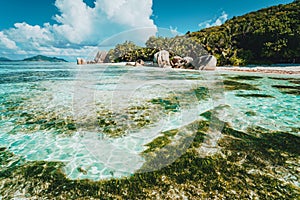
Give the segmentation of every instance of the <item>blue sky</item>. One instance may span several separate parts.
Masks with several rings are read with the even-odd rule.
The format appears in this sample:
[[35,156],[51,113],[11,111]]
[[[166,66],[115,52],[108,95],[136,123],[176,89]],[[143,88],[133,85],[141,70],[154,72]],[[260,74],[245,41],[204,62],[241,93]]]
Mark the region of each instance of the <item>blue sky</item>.
[[[0,0],[0,57],[19,58],[25,57],[37,54],[42,54],[52,56],[58,56],[71,59],[84,54],[92,54],[97,48],[101,48],[100,41],[104,40],[112,45],[116,42],[126,39],[131,40],[144,41],[151,35],[155,34],[157,28],[165,28],[182,33],[189,31],[196,31],[203,28],[219,24],[230,18],[273,5],[290,3],[294,0],[213,0],[209,1],[191,0],[121,0]],[[140,29],[145,26],[149,29],[128,32],[112,38],[110,36],[129,30]]]
[[293,0],[212,0],[208,1],[196,0],[175,0],[171,1],[167,0],[154,0],[153,10],[154,14],[154,19],[157,26],[162,27],[177,27],[179,32],[186,33],[188,30],[193,31],[199,30],[199,24],[210,20],[215,21],[221,16],[224,11],[228,15],[228,20],[234,16],[240,16],[247,13],[271,6],[281,4],[291,3]]

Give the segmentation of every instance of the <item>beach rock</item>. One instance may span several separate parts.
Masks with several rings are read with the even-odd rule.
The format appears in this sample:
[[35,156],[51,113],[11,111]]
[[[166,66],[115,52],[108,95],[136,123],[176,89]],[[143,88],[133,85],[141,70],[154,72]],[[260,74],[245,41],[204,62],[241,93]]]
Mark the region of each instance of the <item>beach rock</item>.
[[191,57],[185,57],[183,58],[184,62],[184,66],[187,68],[188,68],[192,67],[192,63],[194,59]]
[[135,63],[133,62],[128,62],[124,65],[127,66],[135,66]]
[[171,59],[170,63],[173,68],[179,68],[183,65],[182,61],[183,63],[183,58],[179,56],[175,56]]
[[145,64],[145,62],[141,59],[139,59],[135,62],[134,66],[144,66]]
[[154,53],[154,57],[153,62],[158,64],[159,67],[166,68],[170,68],[171,66],[169,58],[169,54],[170,55],[168,51],[164,50],[162,50],[160,51],[155,54]]
[[105,60],[108,53],[105,51],[98,51],[94,59],[94,62],[97,63],[104,63]]
[[182,58],[179,56],[174,56],[171,61],[171,63],[170,61],[172,67],[175,68],[189,69],[193,69],[194,67],[192,66],[193,58],[189,57],[186,57]]
[[87,64],[96,64],[96,62],[94,61],[87,61]]
[[197,58],[191,63],[195,69],[200,70],[215,70],[216,68],[217,63],[217,59],[212,55],[204,55],[206,56],[202,56]]
[[77,58],[77,65],[81,65],[86,64],[86,61],[82,58]]

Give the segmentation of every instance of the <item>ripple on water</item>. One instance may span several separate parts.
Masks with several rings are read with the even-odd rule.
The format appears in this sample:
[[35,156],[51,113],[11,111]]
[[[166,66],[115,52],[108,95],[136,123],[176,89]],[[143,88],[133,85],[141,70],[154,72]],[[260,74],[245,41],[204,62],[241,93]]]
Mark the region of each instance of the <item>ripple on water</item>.
[[[55,72],[23,73],[14,78],[24,77],[18,81],[12,80],[5,75],[5,83],[0,84],[0,109],[5,112],[0,113],[0,144],[7,147],[15,154],[24,156],[29,161],[43,160],[50,161],[61,161],[65,163],[63,171],[71,179],[82,179],[89,178],[95,180],[116,177],[129,176],[141,168],[145,159],[141,153],[147,149],[145,145],[150,143],[161,136],[162,132],[182,127],[200,118],[199,114],[215,107],[222,101],[228,105],[220,114],[220,118],[239,130],[245,130],[253,124],[272,130],[291,130],[298,127],[299,122],[299,95],[291,95],[286,92],[278,91],[279,87],[272,87],[272,85],[283,85],[285,80],[273,80],[258,76],[235,76],[230,78],[226,76],[223,82],[214,86],[219,89],[220,85],[224,84],[224,96],[220,95],[219,103],[214,102],[213,96],[215,91],[207,85],[206,77],[196,72],[167,72],[150,69],[145,71],[125,70],[118,67],[102,69],[91,69],[92,79],[90,84],[79,75],[80,81],[73,79],[75,70],[65,74],[59,69]],[[74,116],[74,99],[77,87],[80,83],[87,84],[86,90],[93,91],[92,103],[98,112],[89,113],[81,119]],[[91,129],[78,130],[78,122],[85,119],[91,120]],[[285,86],[291,89],[298,89],[297,86]],[[93,129],[95,124],[99,126],[97,132]],[[181,139],[178,135],[171,140]],[[164,140],[160,140],[159,144],[164,144]],[[40,77],[32,76],[39,73]],[[83,111],[85,107],[78,111]]]

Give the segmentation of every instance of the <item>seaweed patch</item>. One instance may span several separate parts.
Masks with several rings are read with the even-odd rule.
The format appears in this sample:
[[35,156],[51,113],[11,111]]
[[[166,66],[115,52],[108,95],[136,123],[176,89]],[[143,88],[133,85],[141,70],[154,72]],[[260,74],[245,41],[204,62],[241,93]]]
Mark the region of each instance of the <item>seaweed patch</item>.
[[253,97],[254,98],[276,98],[270,95],[262,94],[234,94],[239,97],[249,98]]
[[228,77],[227,78],[234,80],[256,80],[261,79],[264,77],[256,76],[250,76],[238,75],[240,76]]
[[229,91],[234,90],[259,90],[256,86],[249,84],[235,81],[229,80],[225,80],[223,81],[224,87],[224,89]]
[[281,93],[288,94],[296,95],[300,95],[300,86],[283,85],[282,85],[274,85],[271,87],[277,88]]

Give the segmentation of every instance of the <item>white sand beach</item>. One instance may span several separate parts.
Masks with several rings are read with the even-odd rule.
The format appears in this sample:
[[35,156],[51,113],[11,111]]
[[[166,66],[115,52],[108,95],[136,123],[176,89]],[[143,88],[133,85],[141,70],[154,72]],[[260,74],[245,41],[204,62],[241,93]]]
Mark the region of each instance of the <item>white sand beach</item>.
[[217,67],[216,70],[221,71],[231,71],[248,72],[266,73],[281,74],[300,74],[300,66],[296,66],[286,67],[282,66],[278,67],[268,67],[258,66],[256,67]]

